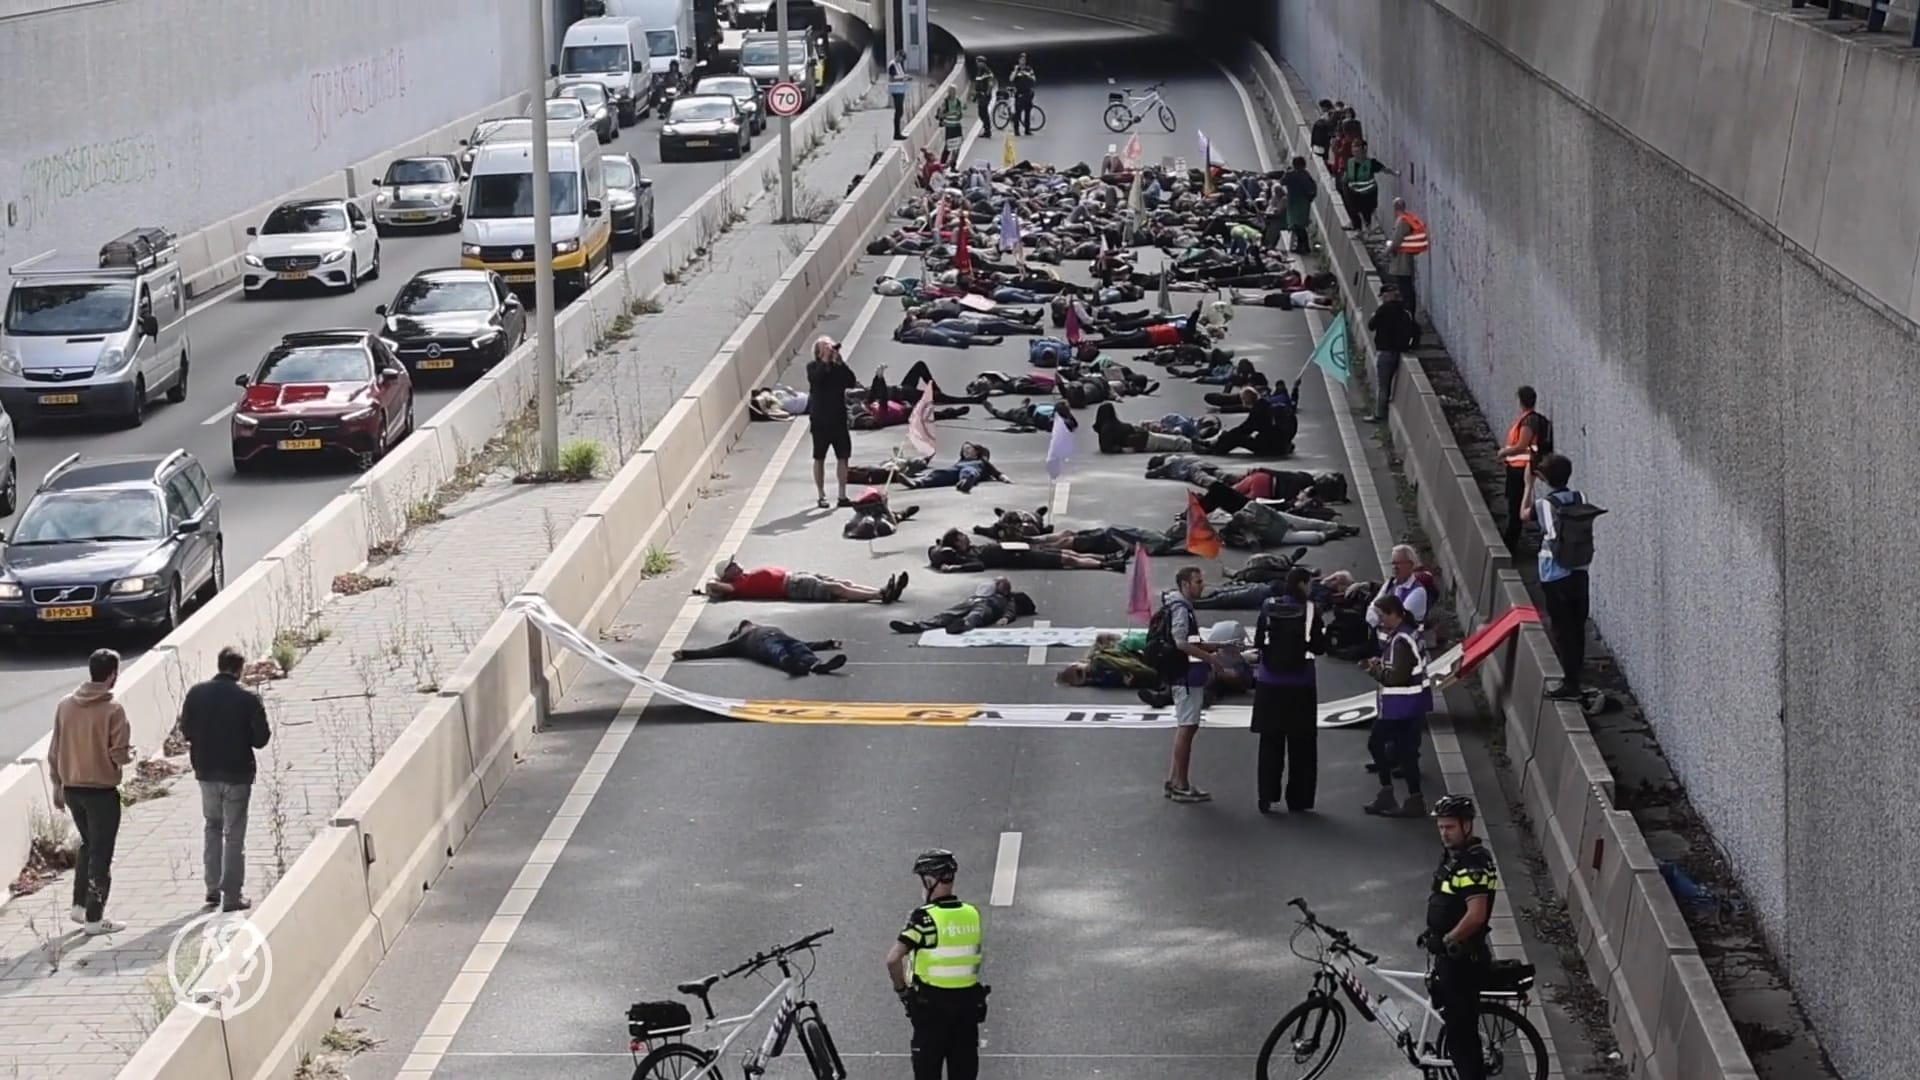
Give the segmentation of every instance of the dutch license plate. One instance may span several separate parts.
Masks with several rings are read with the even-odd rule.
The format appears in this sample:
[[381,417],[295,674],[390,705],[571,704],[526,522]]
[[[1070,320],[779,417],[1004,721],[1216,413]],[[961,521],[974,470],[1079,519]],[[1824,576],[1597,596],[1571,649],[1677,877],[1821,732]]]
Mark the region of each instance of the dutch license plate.
[[510,284],[518,284],[531,283],[535,281],[535,274],[531,272],[521,272],[517,273],[506,273],[501,276]]
[[455,367],[455,360],[442,358],[440,359],[424,359],[417,362],[416,366],[423,370],[447,370]]
[[686,144],[689,147],[708,147],[712,145],[711,140],[701,139],[689,139]]
[[401,213],[395,215],[396,220],[412,222],[422,222],[430,220],[433,216],[429,213],[419,212],[413,212],[409,213]]
[[277,448],[282,451],[308,451],[321,449],[323,444],[321,439],[308,438],[310,439],[294,439],[280,440],[277,444]]
[[309,271],[299,270],[293,271],[283,271],[276,274],[277,279],[284,281],[296,281],[309,279]]
[[78,621],[87,620],[93,617],[94,610],[92,606],[84,605],[64,606],[42,608],[39,612],[39,618],[46,621]]
[[79,403],[79,395],[75,394],[49,394],[38,397],[38,403],[42,405],[75,405]]

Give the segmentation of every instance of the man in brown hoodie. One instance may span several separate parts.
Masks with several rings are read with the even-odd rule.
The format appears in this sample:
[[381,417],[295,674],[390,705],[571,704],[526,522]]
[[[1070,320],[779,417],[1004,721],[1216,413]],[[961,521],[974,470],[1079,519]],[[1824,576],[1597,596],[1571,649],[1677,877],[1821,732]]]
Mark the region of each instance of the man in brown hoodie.
[[125,926],[105,918],[104,909],[110,892],[112,863],[121,817],[119,787],[124,766],[133,760],[129,725],[124,708],[113,700],[112,691],[118,676],[121,656],[112,650],[100,649],[89,656],[89,680],[61,700],[56,707],[48,761],[55,807],[71,812],[81,839],[74,883],[72,917],[91,936],[116,932]]

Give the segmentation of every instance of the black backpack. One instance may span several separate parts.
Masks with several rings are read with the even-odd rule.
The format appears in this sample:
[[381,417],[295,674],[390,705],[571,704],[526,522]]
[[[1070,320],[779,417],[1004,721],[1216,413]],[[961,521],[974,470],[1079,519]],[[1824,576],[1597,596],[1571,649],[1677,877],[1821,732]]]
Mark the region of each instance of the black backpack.
[[1548,550],[1555,563],[1569,570],[1584,569],[1590,565],[1595,554],[1594,521],[1609,511],[1587,503],[1579,492],[1567,491],[1572,501],[1564,501],[1552,494],[1547,497],[1552,506],[1554,536],[1548,542]]
[[1256,629],[1255,641],[1260,650],[1261,662],[1268,670],[1277,674],[1298,674],[1309,667],[1310,606],[1291,596],[1269,598],[1262,606]]
[[1183,681],[1190,658],[1175,639],[1173,624],[1173,613],[1176,606],[1192,611],[1184,600],[1171,599],[1163,601],[1151,618],[1142,657],[1169,685]]
[[1546,415],[1536,411],[1531,418],[1531,429],[1535,436],[1535,460],[1543,459],[1547,455],[1555,453],[1554,432],[1552,421]]

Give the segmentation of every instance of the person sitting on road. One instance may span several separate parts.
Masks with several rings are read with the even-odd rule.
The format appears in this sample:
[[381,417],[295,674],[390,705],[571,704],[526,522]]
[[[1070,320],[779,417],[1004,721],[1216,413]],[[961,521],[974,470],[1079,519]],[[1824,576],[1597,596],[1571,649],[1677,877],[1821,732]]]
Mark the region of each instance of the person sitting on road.
[[977,345],[988,346],[1001,344],[1003,337],[979,334],[967,329],[954,329],[951,323],[937,325],[931,321],[907,315],[893,333],[894,340],[900,343],[964,349]]
[[1000,576],[991,583],[980,586],[973,595],[928,618],[917,620],[895,620],[888,624],[895,633],[914,634],[936,629],[952,634],[961,634],[973,629],[1010,624],[1018,618],[1037,614],[1037,608],[1029,595],[1014,590],[1009,579]]
[[839,670],[848,660],[843,653],[821,661],[816,651],[839,651],[844,645],[837,639],[803,641],[775,627],[758,625],[743,619],[725,642],[702,648],[684,648],[673,651],[672,658],[675,662],[706,659],[739,658],[782,670],[792,676],[829,673]]
[[713,575],[696,594],[716,600],[782,600],[807,603],[836,602],[892,604],[898,600],[906,585],[908,576],[905,572],[893,574],[880,589],[864,586],[831,576],[788,570],[777,567],[758,567],[749,571],[730,557],[716,564]]
[[1244,448],[1261,457],[1291,457],[1298,428],[1298,421],[1288,396],[1283,392],[1264,395],[1252,387],[1243,387],[1239,392],[1239,402],[1247,411],[1244,419],[1239,425],[1202,444],[1196,444],[1195,449],[1202,453],[1225,455]]
[[1008,483],[1012,482],[992,464],[990,448],[966,441],[961,446],[958,457],[953,465],[933,468],[903,483],[902,486],[913,490],[953,487],[963,493],[969,492],[981,481],[992,480]]
[[1021,541],[975,543],[968,535],[956,528],[947,531],[927,552],[929,565],[941,573],[971,573],[994,569],[1084,570],[1124,571],[1127,566],[1127,555],[1091,556],[1056,547],[1042,547]]

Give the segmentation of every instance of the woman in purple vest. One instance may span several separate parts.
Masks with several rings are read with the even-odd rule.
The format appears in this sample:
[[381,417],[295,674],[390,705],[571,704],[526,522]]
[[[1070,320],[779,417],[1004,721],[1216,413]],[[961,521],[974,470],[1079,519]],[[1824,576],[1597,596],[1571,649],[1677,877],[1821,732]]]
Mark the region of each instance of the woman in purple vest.
[[1256,626],[1254,644],[1258,654],[1250,728],[1259,738],[1257,762],[1258,811],[1266,815],[1283,794],[1289,810],[1300,812],[1313,810],[1317,779],[1318,698],[1313,655],[1327,652],[1329,644],[1317,610],[1308,596],[1313,574],[1303,567],[1290,569],[1283,589],[1264,603]]
[[[1427,812],[1421,789],[1419,753],[1427,715],[1433,704],[1426,668],[1427,656],[1419,636],[1419,627],[1400,600],[1391,594],[1379,597],[1373,604],[1386,638],[1381,655],[1369,661],[1366,668],[1380,682],[1379,713],[1374,722],[1368,745],[1381,786],[1375,800],[1363,808],[1367,814],[1423,818]],[[1408,791],[1404,802],[1395,799],[1394,776],[1403,776]]]

